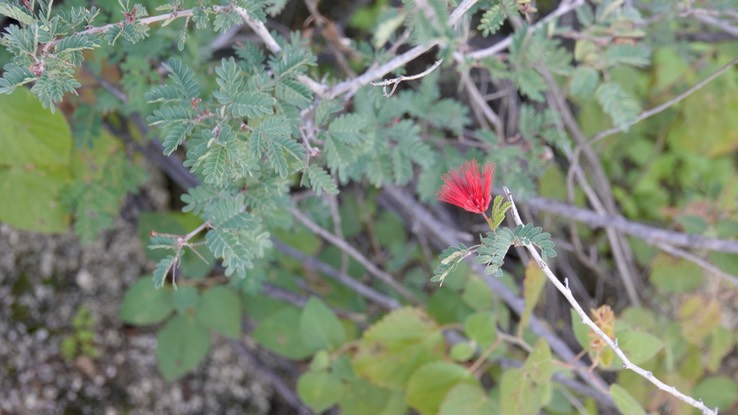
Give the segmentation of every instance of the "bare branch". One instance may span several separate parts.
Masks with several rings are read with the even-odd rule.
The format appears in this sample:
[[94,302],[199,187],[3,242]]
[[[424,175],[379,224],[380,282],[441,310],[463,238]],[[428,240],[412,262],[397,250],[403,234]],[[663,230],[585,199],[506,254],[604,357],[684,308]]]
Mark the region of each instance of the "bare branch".
[[[404,75],[394,78],[388,79],[384,81],[371,82],[370,84],[373,86],[383,86],[383,94],[385,97],[389,97],[393,95],[397,87],[401,82],[406,81],[419,79],[429,74],[439,66],[443,61],[443,59],[439,59],[430,67],[424,71],[415,75],[406,76]],[[388,91],[387,87],[392,85],[392,89]]]
[[399,282],[394,279],[391,275],[380,269],[373,263],[345,240],[331,233],[314,222],[296,208],[291,208],[292,215],[308,228],[324,239],[348,254],[363,266],[369,273],[395,290],[406,299],[413,304],[418,304],[418,299]]
[[[585,4],[585,0],[574,0],[572,1],[562,1],[556,9],[528,29],[529,30],[536,30],[542,27],[548,23],[569,12]],[[501,41],[487,48],[475,51],[465,55],[465,57],[473,60],[477,60],[492,56],[508,48],[512,41],[512,34]]]
[[387,296],[362,283],[356,279],[337,270],[329,265],[303,253],[279,241],[272,239],[276,249],[290,256],[299,260],[306,268],[316,270],[330,277],[365,298],[379,305],[388,310],[399,308],[401,304],[393,298]]
[[694,263],[708,272],[716,275],[724,279],[732,284],[738,289],[738,277],[724,271],[700,257],[689,252],[674,247],[665,243],[656,243],[655,246],[673,256],[682,258]]
[[[418,45],[402,54],[397,56],[384,64],[366,71],[361,75],[338,84],[325,94],[329,99],[345,93],[352,93],[361,86],[367,84],[376,79],[380,78],[415,59],[439,44],[440,41],[434,41],[424,45]],[[464,0],[451,14],[449,18],[448,24],[452,26],[456,25],[460,19],[478,0]]]
[[698,235],[671,231],[646,225],[631,221],[619,215],[606,215],[595,213],[590,210],[569,205],[555,200],[536,197],[532,197],[522,202],[536,209],[556,214],[569,219],[585,223],[596,228],[604,228],[608,226],[641,239],[650,244],[663,243],[676,247],[707,250],[730,253],[738,253],[738,241],[709,238]]
[[[590,145],[599,141],[607,137],[625,130],[637,123],[653,116],[675,105],[694,93],[712,81],[726,72],[738,63],[738,58],[736,58],[687,90],[681,94],[662,104],[649,110],[643,112],[632,120],[620,126],[612,128],[599,132],[587,140]],[[582,150],[582,143],[575,148],[573,157],[577,157]]]
[[[551,282],[564,296],[580,317],[583,323],[592,329],[615,353],[623,363],[624,369],[629,369],[646,379],[661,390],[670,394],[682,401],[700,410],[705,415],[717,415],[717,411],[709,408],[701,402],[679,391],[675,387],[666,384],[654,376],[652,372],[646,370],[631,362],[629,358],[625,355],[618,345],[617,340],[613,340],[596,325],[578,303],[568,286],[568,280],[563,285],[553,273],[533,245],[528,244],[526,248]],[[508,188],[504,186],[503,190],[507,198],[512,204],[511,211],[516,224],[523,225],[511,194]]]

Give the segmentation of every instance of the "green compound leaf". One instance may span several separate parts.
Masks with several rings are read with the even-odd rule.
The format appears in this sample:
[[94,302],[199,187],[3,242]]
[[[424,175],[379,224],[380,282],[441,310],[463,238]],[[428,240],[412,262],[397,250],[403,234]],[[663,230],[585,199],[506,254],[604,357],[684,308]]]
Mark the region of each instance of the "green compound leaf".
[[338,188],[333,179],[322,167],[315,165],[311,165],[306,169],[304,177],[307,177],[311,187],[316,194],[320,195],[324,192],[330,195],[335,195],[339,193]]
[[574,96],[584,98],[590,97],[595,91],[599,82],[599,74],[597,70],[588,66],[579,66],[574,72],[571,79],[570,88],[570,93]]
[[408,383],[406,393],[406,402],[420,413],[424,415],[436,414],[448,391],[459,384],[465,384],[478,385],[476,378],[465,368],[459,365],[442,361],[427,363],[414,372]]
[[[179,256],[169,255],[158,262],[152,275],[155,289],[159,289],[163,287],[166,278],[169,272],[175,265]],[[175,286],[176,288],[176,281]]]
[[499,4],[495,4],[483,14],[480,23],[477,28],[477,30],[481,30],[484,37],[495,34],[500,29],[504,23],[506,18],[505,12]]
[[171,293],[165,290],[158,290],[152,289],[151,282],[148,278],[141,278],[132,285],[126,292],[121,306],[120,315],[120,319],[126,323],[136,325],[145,325],[154,324],[164,320],[173,310]]
[[358,144],[362,142],[366,139],[366,135],[361,130],[365,127],[366,119],[361,114],[346,114],[338,117],[331,122],[329,128],[332,137],[341,142],[348,144]]
[[315,297],[311,297],[303,308],[300,320],[300,331],[304,342],[306,346],[314,350],[329,349],[335,349],[341,346],[346,340],[346,335],[344,327],[331,309],[327,307],[324,303]]
[[233,290],[223,286],[215,286],[210,288],[203,293],[197,306],[196,317],[209,328],[225,336],[232,338],[240,338],[242,330],[241,319],[241,305],[239,297]]
[[615,126],[620,126],[632,120],[637,116],[641,109],[639,102],[627,92],[617,83],[608,82],[600,85],[596,91],[596,97],[605,112],[611,117],[612,121]]
[[324,372],[307,372],[300,377],[297,386],[297,392],[304,403],[317,413],[321,413],[337,403],[343,393],[344,386],[339,377],[332,374]]
[[254,118],[272,114],[275,101],[272,97],[264,93],[252,91],[248,92],[243,92],[236,95],[234,102],[230,104],[230,109],[232,114],[237,117],[241,117]]
[[157,346],[156,353],[158,366],[165,379],[170,382],[179,378],[197,366],[207,354],[211,344],[211,339],[207,329],[203,324],[194,319],[189,319],[182,316],[175,316],[160,330],[157,336]]
[[433,277],[431,278],[431,282],[439,282],[442,286],[445,279],[457,266],[462,260],[470,254],[470,252],[466,246],[460,243],[458,246],[453,246],[445,249],[440,256],[440,263],[434,270]]
[[645,411],[635,399],[623,388],[617,384],[610,385],[610,393],[614,403],[623,414],[636,415],[646,415]]

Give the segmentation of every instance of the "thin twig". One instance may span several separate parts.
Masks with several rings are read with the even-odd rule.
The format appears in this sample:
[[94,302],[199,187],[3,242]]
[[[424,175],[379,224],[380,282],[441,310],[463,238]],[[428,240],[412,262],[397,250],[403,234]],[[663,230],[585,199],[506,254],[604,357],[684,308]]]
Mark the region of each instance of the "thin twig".
[[[618,212],[614,199],[611,186],[607,178],[602,165],[597,155],[589,146],[585,146],[583,149],[594,175],[596,190],[591,186],[587,177],[578,164],[579,160],[567,155],[570,161],[570,167],[567,179],[567,189],[570,202],[573,201],[573,189],[571,185],[572,172],[576,175],[577,180],[582,187],[588,199],[597,212],[603,214],[614,214]],[[612,251],[618,273],[624,284],[629,299],[633,305],[640,306],[641,303],[636,286],[636,273],[632,261],[633,256],[630,247],[624,237],[608,226],[606,232]],[[543,65],[539,65],[539,71],[543,76],[549,88],[546,96],[553,104],[553,108],[557,108],[562,120],[576,142],[580,144],[586,143],[586,138],[567,103],[563,93],[554,79],[550,71]]]
[[[738,63],[738,58],[736,58],[699,82],[681,94],[658,106],[643,112],[632,120],[620,126],[614,127],[600,132],[588,139],[588,143],[591,145],[607,137],[627,129],[637,123],[653,116],[675,105],[694,93],[712,81],[726,72]],[[573,156],[576,158],[581,150],[581,144],[575,148]]]
[[[562,1],[557,8],[528,29],[529,31],[536,30],[559,17],[585,4],[585,0],[576,0],[572,1]],[[477,60],[492,56],[508,48],[512,42],[512,34],[501,41],[487,48],[475,51],[465,55],[463,57],[474,60]]]
[[[527,244],[526,247],[531,255],[550,281],[564,296],[577,313],[583,322],[599,336],[615,353],[623,363],[623,368],[631,370],[644,378],[653,384],[661,390],[670,394],[682,401],[702,411],[703,415],[717,415],[717,409],[713,410],[709,408],[701,402],[679,391],[675,387],[666,384],[654,376],[652,372],[646,370],[632,363],[619,347],[616,340],[612,339],[599,328],[591,319],[578,303],[568,286],[568,279],[563,285],[553,273],[536,249],[532,244]],[[508,200],[512,203],[511,211],[517,225],[523,225],[516,207],[512,196],[508,188],[504,186],[503,190]]]
[[365,298],[375,303],[388,310],[399,308],[401,305],[397,300],[379,292],[346,274],[315,258],[307,255],[277,240],[272,239],[273,244],[277,250],[300,261],[304,267],[318,271],[324,274],[350,289]]
[[461,74],[462,80],[470,98],[475,104],[472,108],[479,108],[482,112],[487,120],[494,126],[495,131],[498,140],[503,140],[505,137],[504,129],[501,121],[499,117],[492,109],[485,98],[471,79],[468,70],[463,70]]
[[[439,66],[443,61],[443,59],[439,59],[430,67],[424,71],[420,73],[413,75],[408,76],[404,75],[394,78],[389,79],[382,81],[371,82],[370,84],[373,86],[383,86],[383,94],[385,97],[389,97],[393,95],[396,89],[401,82],[406,81],[419,79],[429,74]],[[388,91],[388,86],[392,85],[392,88]]]
[[665,252],[673,256],[682,258],[694,263],[708,272],[716,275],[724,279],[733,285],[738,288],[738,277],[726,272],[709,262],[698,256],[684,250],[676,248],[666,243],[656,243],[655,246]]
[[290,211],[294,217],[312,231],[321,237],[349,255],[362,265],[369,273],[395,290],[407,300],[413,304],[419,303],[417,298],[399,282],[394,279],[391,275],[381,270],[355,248],[346,241],[321,227],[297,209],[293,207]]
[[[236,6],[235,11],[241,16],[244,21],[264,42],[269,51],[275,54],[281,53],[282,49],[275,39],[269,32],[264,23],[252,17],[245,9]],[[326,92],[327,88],[326,86],[305,75],[299,75],[297,78],[299,81],[307,86],[316,94],[321,96]],[[213,6],[217,8],[221,6]]]
[[738,28],[723,20],[712,16],[701,14],[696,14],[694,18],[704,23],[719,29],[724,32],[728,33],[733,36],[738,36]]
[[709,238],[700,235],[677,232],[654,227],[631,221],[619,215],[605,215],[596,213],[590,210],[569,205],[555,200],[538,197],[533,197],[521,202],[536,209],[556,214],[569,219],[585,223],[596,228],[604,228],[608,226],[641,239],[650,244],[664,243],[677,247],[695,249],[704,249],[712,251],[731,253],[738,253],[738,241]]
[[[441,40],[429,42],[430,43],[416,46],[402,54],[395,57],[388,62],[384,64],[368,70],[357,77],[345,81],[336,85],[324,94],[328,98],[334,98],[345,93],[353,94],[360,86],[365,85],[376,79],[380,78],[415,59],[439,44]],[[479,1],[477,0],[464,0],[449,16],[448,24],[454,28],[464,13],[465,13]]]

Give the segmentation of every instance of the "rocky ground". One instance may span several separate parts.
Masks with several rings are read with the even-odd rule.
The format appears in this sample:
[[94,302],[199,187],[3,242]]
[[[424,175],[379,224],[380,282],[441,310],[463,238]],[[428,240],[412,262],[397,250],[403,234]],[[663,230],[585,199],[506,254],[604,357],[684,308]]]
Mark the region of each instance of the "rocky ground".
[[[194,373],[175,383],[166,383],[157,371],[155,329],[126,328],[117,317],[125,289],[150,269],[151,264],[147,264],[143,246],[136,236],[134,226],[120,219],[114,228],[103,233],[99,239],[83,247],[73,235],[45,235],[18,231],[0,222],[0,414],[149,414],[265,414],[270,412],[270,387],[230,345],[221,339],[216,340],[206,360]],[[98,353],[96,357],[83,353],[73,358],[65,357],[61,350],[62,340],[75,332],[72,321],[81,307],[87,307],[93,318],[93,344]]]

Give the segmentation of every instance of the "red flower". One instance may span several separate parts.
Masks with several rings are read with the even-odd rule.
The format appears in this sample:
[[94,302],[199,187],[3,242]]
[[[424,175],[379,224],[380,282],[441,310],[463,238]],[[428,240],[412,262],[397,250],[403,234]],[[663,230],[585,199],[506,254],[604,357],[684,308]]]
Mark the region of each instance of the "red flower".
[[492,198],[491,193],[494,174],[496,165],[491,166],[488,161],[485,166],[483,173],[475,159],[470,162],[465,162],[458,170],[452,169],[447,173],[442,176],[443,184],[437,194],[437,200],[452,204],[462,208],[470,212],[484,215],[489,206]]

